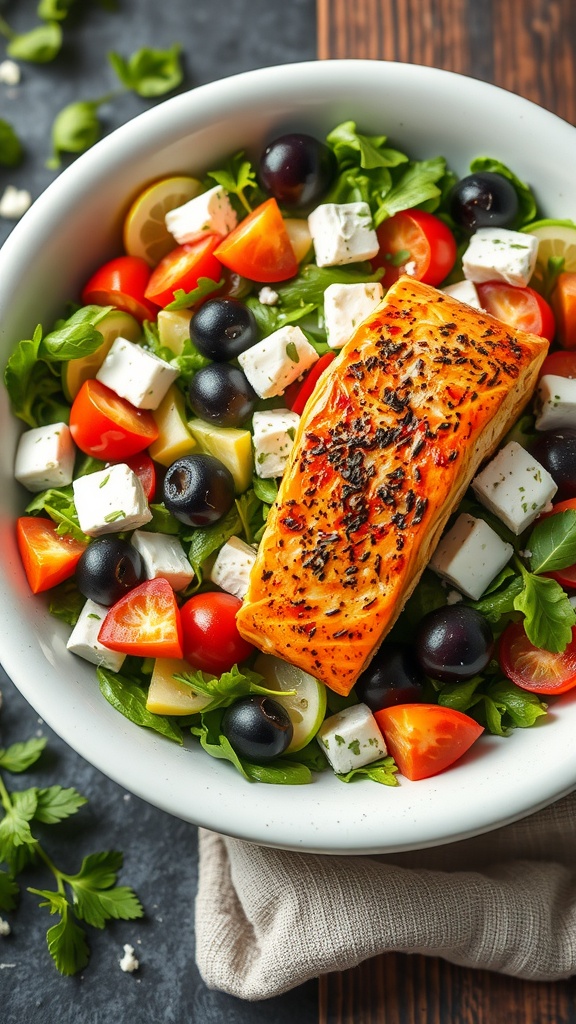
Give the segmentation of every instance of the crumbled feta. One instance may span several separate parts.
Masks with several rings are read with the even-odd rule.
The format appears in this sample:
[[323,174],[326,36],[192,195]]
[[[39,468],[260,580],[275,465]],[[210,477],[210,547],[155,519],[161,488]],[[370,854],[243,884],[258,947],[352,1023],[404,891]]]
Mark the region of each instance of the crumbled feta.
[[482,308],[477,290],[473,282],[469,280],[464,280],[445,287],[441,289],[443,293],[480,311]]
[[98,472],[83,476],[73,481],[74,500],[81,530],[89,536],[99,536],[103,534],[133,530],[146,524],[152,517],[141,482],[134,472],[125,464],[119,463]]
[[182,590],[190,584],[194,578],[194,572],[180,541],[177,537],[156,533],[136,530],[131,538],[131,542],[141,556],[143,561],[147,579],[165,578],[176,592]]
[[139,409],[156,410],[179,374],[179,371],[166,362],[137,344],[118,336],[114,341],[95,378]]
[[19,84],[21,79],[21,70],[19,65],[12,60],[6,59],[0,63],[0,83],[12,86]]
[[256,559],[256,550],[237,537],[233,536],[220,550],[210,573],[210,580],[225,591],[243,600],[247,593],[251,571]]
[[254,462],[257,476],[263,479],[275,478],[283,474],[293,445],[295,436],[300,420],[299,415],[287,409],[276,409],[260,412],[255,412],[253,418],[253,428]]
[[224,236],[230,233],[237,225],[237,216],[223,187],[218,185],[167,213],[165,219],[166,228],[180,245],[197,241],[210,234]]
[[98,641],[98,634],[108,611],[108,607],[88,599],[84,605],[66,645],[68,650],[89,662],[115,672],[120,671],[126,656],[119,652],[111,651]]
[[0,935],[5,937],[11,934],[11,928],[9,923],[0,917]]
[[535,405],[536,409],[536,417],[535,426],[538,431],[545,431],[566,428],[576,428],[576,379],[547,374],[542,377],[538,386]]
[[268,336],[239,355],[238,361],[250,384],[260,398],[268,398],[281,395],[287,387],[317,361],[319,355],[298,326],[286,325]]
[[14,473],[15,479],[32,492],[39,492],[52,487],[68,486],[72,481],[75,457],[75,449],[69,428],[63,421],[54,424],[30,429],[21,434],[16,454]]
[[11,220],[18,220],[31,206],[32,200],[30,192],[24,189],[18,189],[11,185],[7,185],[0,199],[0,217]]
[[512,285],[526,286],[531,278],[536,262],[538,250],[538,239],[532,235],[507,229],[486,227],[480,229],[473,234],[461,261],[465,278],[476,283],[480,283],[492,280],[500,280]]
[[324,321],[326,328],[328,344],[335,349],[341,348],[350,338],[360,323],[370,316],[379,304],[383,296],[383,286],[378,282],[371,283],[339,284],[330,284],[324,294]]
[[324,751],[334,771],[339,774],[348,772],[354,768],[366,765],[387,755],[387,751],[382,734],[371,711],[365,704],[361,703],[346,708],[325,720],[318,731],[316,738]]
[[129,944],[124,944],[123,948],[124,952],[123,956],[119,961],[119,966],[123,972],[132,973],[140,967],[139,961],[135,956],[135,952],[134,947]]
[[277,304],[279,300],[279,296],[278,292],[268,286],[263,286],[258,293],[258,299],[260,303],[269,306],[273,306]]
[[376,233],[373,228],[371,212],[368,204],[363,201],[344,204],[321,204],[308,216],[308,224],[314,246],[317,264],[321,267],[347,264],[371,259],[379,252],[379,245]]
[[463,513],[440,541],[430,561],[430,568],[464,595],[473,600],[478,600],[492,581],[508,562],[513,554],[513,546],[503,541],[498,535],[485,521]]
[[459,603],[463,600],[463,595],[455,590],[449,590],[446,596],[446,603],[449,607]]
[[479,501],[503,521],[514,534],[519,535],[543,511],[557,490],[557,486],[549,473],[534,457],[516,442],[510,442],[494,457],[472,482],[472,487]]

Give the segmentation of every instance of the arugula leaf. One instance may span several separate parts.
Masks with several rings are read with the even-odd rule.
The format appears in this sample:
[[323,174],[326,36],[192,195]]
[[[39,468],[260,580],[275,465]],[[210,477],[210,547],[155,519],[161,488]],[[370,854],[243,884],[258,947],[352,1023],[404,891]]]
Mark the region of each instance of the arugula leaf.
[[23,157],[23,147],[13,127],[5,120],[0,117],[0,166],[14,167],[20,163]]
[[6,749],[0,749],[0,768],[13,773],[19,773],[24,771],[32,765],[36,763],[45,747],[47,742],[46,738],[33,738],[25,742],[21,742],[13,744]]
[[37,791],[37,804],[33,819],[46,824],[55,824],[69,817],[77,812],[79,808],[87,803],[86,799],[73,788],[63,788],[57,784]]
[[333,150],[341,167],[350,163],[355,164],[359,154],[359,163],[361,168],[370,169],[381,167],[395,167],[400,164],[408,162],[408,157],[399,151],[385,147],[387,136],[367,136],[357,132],[355,122],[349,121],[339,124],[327,137],[327,143]]
[[60,51],[62,44],[62,31],[58,22],[52,21],[21,34],[12,35],[6,47],[6,52],[9,57],[34,63],[47,63],[53,60]]
[[555,580],[538,576],[528,572],[522,567],[523,588],[514,601],[514,608],[525,615],[524,626],[527,637],[534,646],[556,653],[564,651],[571,639],[572,628],[576,623],[576,613],[572,607],[567,596],[562,588]]
[[60,535],[70,534],[76,540],[82,543],[88,543],[91,539],[81,531],[74,501],[72,485],[61,488],[52,488],[38,493],[26,507],[25,512],[34,514],[42,512],[46,512],[54,522],[58,523],[57,532]]
[[519,214],[512,227],[517,229],[535,219],[537,212],[537,203],[529,186],[518,178],[508,167],[498,160],[488,157],[478,157],[471,162],[470,167],[471,173],[482,172],[497,173],[509,180],[514,187],[519,201]]
[[269,689],[262,685],[264,681],[263,677],[247,668],[240,669],[236,664],[229,670],[216,679],[208,676],[199,670],[174,674],[176,680],[190,687],[196,693],[203,694],[210,698],[210,704],[203,708],[202,713],[229,706],[240,697],[253,694],[277,697],[278,690]]
[[68,580],[51,589],[49,596],[49,610],[50,614],[71,626],[76,625],[85,601],[84,595],[81,594],[73,580]]
[[99,667],[96,674],[101,692],[111,705],[133,723],[150,729],[182,745],[183,740],[180,728],[171,722],[167,717],[149,712],[146,707],[146,694],[142,687],[124,675]]
[[531,553],[530,558],[530,567],[533,573],[538,574],[562,569],[573,565],[576,561],[576,510],[569,509],[544,519],[536,525],[529,537],[526,546]]
[[84,859],[79,873],[75,875],[66,875],[66,880],[73,890],[74,896],[74,911],[77,917],[96,928],[104,928],[109,919],[134,920],[143,916],[143,908],[135,893],[130,887],[116,885],[117,873],[122,866],[123,858],[121,853],[113,851],[93,854]]
[[441,156],[427,160],[412,162],[386,195],[378,203],[377,208],[374,212],[374,224],[377,228],[385,219],[400,211],[418,206],[432,199],[439,199],[442,193],[437,184],[446,173],[446,161]]
[[395,774],[399,771],[391,755],[367,765],[355,768],[347,773],[336,773],[336,777],[342,782],[349,783],[360,778],[367,777],[376,782],[389,786],[398,786],[399,784]]
[[10,911],[16,908],[16,897],[19,892],[19,887],[10,874],[4,871],[0,870],[0,910],[5,911]]
[[109,61],[118,77],[124,86],[144,98],[153,98],[164,95],[178,87],[183,79],[183,70],[181,64],[182,45],[176,43],[167,50],[154,49],[145,47],[132,54],[127,60],[117,53],[111,51],[108,55]]
[[236,196],[248,214],[252,209],[244,193],[248,190],[253,190],[258,188],[255,170],[250,161],[244,158],[244,152],[241,151],[230,158],[222,169],[213,170],[208,172],[208,177],[211,178],[224,188],[232,196]]
[[225,281],[222,277],[217,283],[208,277],[200,277],[196,287],[191,291],[187,293],[182,289],[176,289],[174,293],[174,300],[164,308],[169,311],[185,309],[193,307],[203,299],[212,294],[219,291],[224,287]]

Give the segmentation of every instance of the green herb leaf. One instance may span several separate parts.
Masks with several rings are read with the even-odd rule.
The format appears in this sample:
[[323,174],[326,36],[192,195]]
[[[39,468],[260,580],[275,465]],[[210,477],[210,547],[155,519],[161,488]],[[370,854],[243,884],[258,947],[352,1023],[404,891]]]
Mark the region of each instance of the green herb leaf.
[[210,704],[203,709],[203,713],[229,706],[240,697],[253,694],[275,697],[279,691],[263,686],[264,678],[257,673],[245,668],[241,669],[235,664],[229,671],[224,673],[219,678],[212,678],[199,670],[190,672],[176,674],[175,678],[180,682],[191,687],[194,692],[202,694],[210,698]]
[[57,115],[52,126],[52,134],[53,156],[47,160],[46,165],[49,169],[58,169],[61,165],[61,154],[78,154],[84,152],[97,142],[101,135],[101,126],[97,113],[99,107],[106,101],[107,97],[100,100],[88,101],[76,101],[63,108]]
[[19,887],[10,874],[4,871],[0,870],[0,910],[5,911],[10,911],[16,908],[16,898],[19,892]]
[[21,773],[37,762],[48,741],[44,738],[33,738],[25,742],[16,743],[5,749],[0,749],[0,768],[13,773]]
[[33,847],[37,842],[31,832],[30,823],[34,816],[37,804],[37,790],[32,788],[27,790],[14,792],[11,797],[11,805],[0,822],[0,862],[4,861],[11,866],[15,852],[20,847]]
[[70,905],[66,902],[61,908],[61,921],[49,929],[46,937],[49,952],[58,970],[62,975],[70,976],[81,970],[87,965],[89,958],[89,951],[84,930],[77,925],[72,916]]
[[408,157],[403,153],[386,147],[387,136],[366,136],[357,132],[355,122],[347,121],[337,126],[327,137],[327,143],[334,151],[340,166],[357,163],[357,154],[359,158],[359,166],[365,169],[371,169],[379,167],[395,167],[408,161]]
[[163,503],[156,504],[152,503],[149,507],[152,514],[152,520],[140,528],[154,532],[170,535],[178,535],[180,531],[180,524],[175,518],[166,508]]
[[262,502],[268,505],[272,505],[276,499],[278,492],[278,485],[275,479],[254,477],[253,480],[253,488],[255,496]]
[[34,514],[44,512],[58,525],[57,534],[62,535],[68,534],[81,543],[88,543],[91,539],[81,531],[74,502],[72,485],[60,489],[51,488],[46,491],[40,492],[35,496],[25,509],[26,513]]
[[96,928],[103,928],[109,919],[134,920],[143,916],[143,909],[137,897],[131,888],[123,886],[116,886],[117,871],[121,868],[123,858],[121,853],[113,851],[93,854],[84,859],[79,873],[73,876],[66,875],[66,880],[74,892],[74,911],[77,917]]
[[60,25],[56,22],[50,22],[39,26],[26,33],[12,36],[6,48],[7,55],[12,58],[34,63],[48,63],[56,57],[62,47],[62,31]]
[[111,51],[108,56],[113,69],[124,86],[145,98],[153,98],[164,95],[178,87],[183,79],[183,71],[181,63],[181,45],[177,43],[167,50],[158,50],[145,47],[132,54],[127,60],[117,53]]
[[20,163],[23,157],[23,147],[16,133],[11,125],[5,120],[0,118],[0,166],[14,167]]
[[37,804],[33,819],[46,824],[55,824],[69,817],[77,812],[79,808],[86,804],[87,800],[73,788],[63,788],[57,784],[37,791]]
[[396,775],[398,769],[392,757],[388,756],[386,757],[367,765],[353,769],[347,773],[336,773],[336,777],[342,782],[349,783],[360,778],[367,777],[374,781],[387,786],[398,786],[398,781]]
[[477,157],[470,165],[471,173],[482,172],[489,172],[499,174],[509,180],[514,187],[519,201],[519,214],[513,226],[516,230],[534,219],[537,213],[537,204],[530,187],[522,181],[505,165],[498,160],[488,157]]
[[514,600],[514,609],[525,614],[524,627],[528,638],[533,645],[555,653],[562,652],[571,640],[572,628],[576,623],[576,614],[562,588],[555,580],[534,575],[522,569],[524,587]]
[[576,510],[570,509],[558,513],[543,520],[536,525],[529,537],[526,546],[531,553],[530,558],[530,567],[533,573],[538,574],[562,569],[573,565],[576,561]]
[[174,293],[174,300],[164,308],[171,311],[191,308],[208,296],[220,291],[224,286],[225,282],[224,277],[217,282],[205,277],[200,277],[196,287],[188,293],[181,289],[177,289]]
[[223,168],[208,172],[208,176],[218,183],[232,196],[236,196],[247,213],[251,212],[251,207],[245,195],[246,191],[257,189],[257,183],[256,172],[249,160],[244,159],[244,152],[239,152],[230,158]]
[[307,767],[310,771],[318,773],[329,769],[329,763],[321,747],[316,739],[312,739],[303,749],[283,755],[283,760],[294,761]]
[[37,11],[38,16],[43,20],[48,21],[61,21],[65,19],[76,2],[76,0],[39,0]]
[[151,713],[146,709],[146,692],[138,684],[124,676],[100,667],[97,670],[97,678],[101,692],[111,705],[133,723],[150,729],[180,744],[183,742],[181,730],[165,716]]

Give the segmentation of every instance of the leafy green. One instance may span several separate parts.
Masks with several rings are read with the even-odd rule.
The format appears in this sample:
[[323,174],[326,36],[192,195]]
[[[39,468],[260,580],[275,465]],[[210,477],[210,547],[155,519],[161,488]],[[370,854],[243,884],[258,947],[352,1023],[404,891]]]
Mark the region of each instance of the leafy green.
[[199,670],[190,672],[176,674],[175,678],[186,685],[190,686],[195,693],[203,694],[210,698],[210,704],[203,708],[203,713],[209,712],[217,708],[229,706],[241,697],[253,694],[273,697],[277,696],[278,691],[263,686],[263,677],[247,668],[240,668],[235,664],[229,671],[224,673],[218,678],[211,678]]
[[224,710],[217,709],[201,714],[199,724],[190,726],[192,734],[198,737],[202,747],[210,756],[230,761],[243,776],[248,780],[248,775],[240,759],[223,733],[221,727]]
[[102,132],[102,127],[97,114],[99,107],[108,100],[107,96],[97,100],[83,101],[74,101],[66,106],[56,115],[51,130],[53,154],[46,162],[46,166],[50,169],[60,169],[62,154],[78,154],[86,151],[99,140]]
[[21,142],[12,126],[5,120],[0,117],[0,166],[13,167],[20,163],[23,157],[23,148]]
[[48,63],[56,57],[62,47],[62,31],[60,26],[56,21],[52,21],[39,26],[25,33],[12,35],[6,48],[7,55],[12,58],[34,63]]
[[348,121],[340,124],[327,136],[327,143],[333,150],[336,156],[340,167],[353,166],[357,161],[363,169],[371,169],[379,167],[395,167],[408,161],[408,157],[403,153],[385,146],[387,136],[366,136],[357,132],[355,122]]
[[46,788],[37,790],[37,804],[34,816],[34,820],[49,824],[55,824],[71,816],[87,803],[86,799],[73,788],[64,788],[58,785],[54,785]]
[[284,785],[302,785],[309,784],[312,780],[311,770],[303,763],[281,758],[277,758],[272,762],[265,764],[257,764],[242,759],[242,765],[246,774],[250,780],[267,784]]
[[113,69],[124,86],[144,98],[153,98],[164,95],[178,87],[183,79],[183,71],[181,63],[182,46],[178,42],[167,50],[158,50],[145,47],[132,54],[127,60],[117,53],[111,51],[108,56]]
[[272,505],[276,499],[278,492],[278,485],[275,479],[264,479],[257,477],[253,477],[253,488],[255,496],[264,504]]
[[201,713],[199,725],[191,725],[191,733],[198,737],[204,750],[213,757],[230,761],[241,775],[248,780],[271,784],[290,785],[306,784],[312,781],[311,771],[305,763],[287,758],[279,758],[268,764],[256,764],[239,757],[222,731],[222,720],[225,708],[219,708]]
[[34,514],[44,512],[57,524],[57,533],[62,536],[68,534],[81,543],[88,543],[91,539],[81,531],[73,496],[73,490],[71,485],[61,488],[51,488],[37,494],[27,506],[25,512]]
[[514,601],[514,608],[524,614],[524,627],[527,637],[534,646],[553,652],[562,652],[571,640],[573,627],[576,623],[576,612],[572,607],[566,594],[558,582],[549,578],[544,578],[528,572],[522,568],[523,588]]
[[0,749],[0,769],[8,771],[12,773],[19,773],[24,771],[37,762],[43,751],[47,742],[45,738],[34,738],[24,742],[16,743],[5,749]]
[[171,311],[191,308],[205,298],[219,291],[224,287],[225,282],[224,277],[217,282],[205,277],[200,277],[196,287],[191,291],[187,293],[182,289],[177,289],[174,293],[174,300],[164,308]]
[[437,695],[438,703],[442,706],[449,707],[470,715],[494,735],[507,736],[515,727],[526,728],[532,726],[537,718],[546,714],[546,706],[536,694],[523,690],[507,679],[476,676],[466,682],[442,685]]
[[16,897],[19,892],[19,887],[10,874],[0,869],[0,910],[5,911],[10,911],[16,908]]
[[203,576],[203,566],[208,558],[233,536],[241,532],[242,525],[236,504],[220,521],[208,527],[195,529],[188,535],[184,534],[184,539],[190,542],[188,557],[194,571],[197,585],[201,583]]
[[524,589],[524,584],[520,575],[513,575],[505,578],[504,584],[498,589],[486,594],[476,602],[467,602],[486,617],[490,623],[494,624],[498,622],[501,617],[514,611],[516,607],[515,602],[517,598]]
[[432,200],[439,200],[442,193],[438,184],[446,173],[446,163],[443,158],[439,157],[428,160],[413,162],[406,169],[397,181],[379,202],[374,214],[374,223],[376,227],[386,219],[401,211],[415,207]]
[[231,156],[223,168],[207,172],[208,176],[221,186],[232,196],[237,197],[246,212],[250,213],[252,209],[245,194],[247,190],[253,191],[258,188],[255,170],[249,160],[245,159],[244,151]]
[[65,20],[77,0],[39,0],[37,11],[38,16],[43,20],[48,21],[60,21]]
[[152,514],[152,520],[140,528],[153,532],[162,533],[170,535],[177,535],[180,531],[180,525],[173,515],[168,511],[163,503],[152,503],[149,507]]
[[68,580],[57,586],[51,589],[49,595],[49,610],[50,614],[73,627],[77,622],[85,601],[84,595],[81,594],[73,580]]
[[132,920],[143,915],[142,906],[133,891],[128,887],[116,885],[117,874],[122,866],[123,856],[117,851],[95,853],[88,856],[83,860],[80,871],[75,875],[67,875],[66,880],[74,893],[74,913],[92,927],[103,928],[108,920],[113,919]]
[[376,782],[389,786],[398,786],[398,781],[396,775],[398,769],[392,757],[388,756],[363,766],[355,768],[346,773],[337,773],[336,776],[342,782],[348,783],[358,779],[367,777]]
[[500,174],[512,183],[517,194],[519,203],[519,213],[513,225],[516,230],[534,220],[537,213],[537,203],[529,186],[518,178],[508,167],[498,160],[488,157],[478,157],[471,162],[470,167],[471,173],[482,172],[488,172]]
[[149,712],[146,707],[146,691],[137,683],[124,675],[99,667],[97,671],[97,678],[101,692],[111,705],[133,723],[150,729],[182,745],[183,739],[181,729],[165,716]]
[[529,537],[527,547],[530,552],[530,567],[532,572],[538,574],[562,569],[573,565],[576,561],[576,510],[570,509],[558,513],[543,520],[536,525]]
[[41,355],[48,361],[61,362],[86,356],[93,353],[102,345],[103,336],[95,327],[115,308],[110,306],[86,305],[77,310],[56,329],[50,332],[43,337],[41,345]]
[[4,861],[11,867],[15,852],[21,847],[32,848],[38,843],[31,831],[30,823],[34,817],[37,805],[37,793],[34,788],[22,791],[17,791],[12,794],[8,806],[4,807],[5,812],[4,816],[0,821],[0,862]]

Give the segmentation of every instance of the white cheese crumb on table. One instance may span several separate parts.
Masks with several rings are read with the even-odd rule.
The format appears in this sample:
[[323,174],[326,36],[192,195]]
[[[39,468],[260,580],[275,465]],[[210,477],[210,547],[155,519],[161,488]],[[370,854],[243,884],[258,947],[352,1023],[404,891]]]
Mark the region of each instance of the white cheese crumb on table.
[[123,956],[119,961],[119,965],[122,971],[128,973],[132,973],[140,967],[139,961],[135,956],[135,952],[134,947],[129,944],[124,944],[123,948],[124,952]]
[[25,189],[20,190],[9,184],[0,198],[0,216],[6,219],[13,220],[18,220],[30,208],[32,201],[31,194]]
[[0,83],[12,86],[19,84],[21,79],[21,70],[19,65],[12,60],[6,59],[0,63]]

